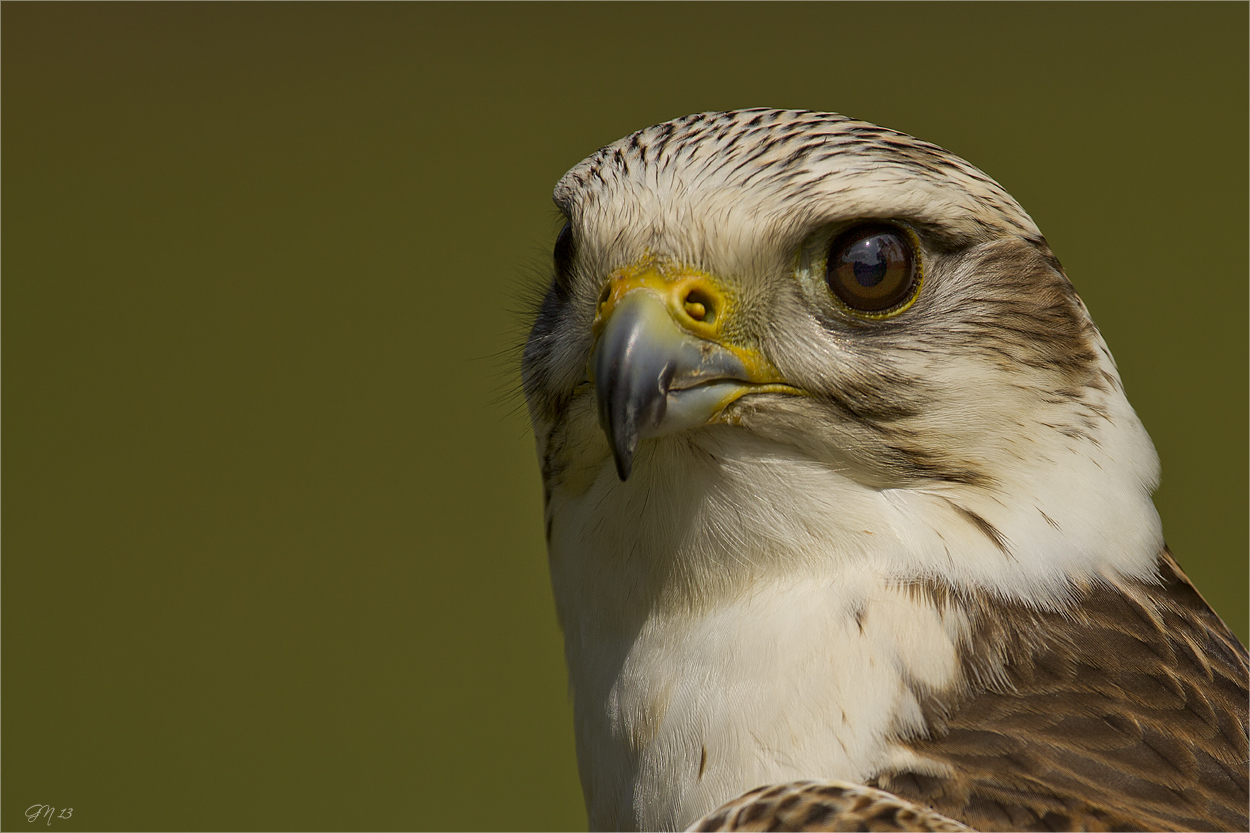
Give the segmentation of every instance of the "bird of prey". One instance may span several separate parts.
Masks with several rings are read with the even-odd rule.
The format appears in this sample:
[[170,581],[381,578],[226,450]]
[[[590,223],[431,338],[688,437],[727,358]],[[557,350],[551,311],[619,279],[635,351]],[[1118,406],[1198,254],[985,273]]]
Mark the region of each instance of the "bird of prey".
[[554,244],[554,273],[523,352],[523,381],[542,469],[551,578],[569,668],[579,769],[594,829],[709,829],[1247,830],[1247,651],[1190,584],[1165,545],[1152,499],[1159,463],[1104,341],[1034,221],[1002,187],[963,159],[911,136],[831,113],[753,109],[692,115],[641,130],[591,155],[558,181],[553,199],[567,221]]

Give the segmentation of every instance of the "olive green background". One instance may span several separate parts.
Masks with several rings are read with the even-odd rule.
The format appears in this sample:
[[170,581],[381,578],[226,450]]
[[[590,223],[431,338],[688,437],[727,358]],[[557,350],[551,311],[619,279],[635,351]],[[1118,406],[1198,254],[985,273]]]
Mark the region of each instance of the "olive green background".
[[549,196],[557,177],[587,154],[635,129],[690,112],[758,105],[835,110],[903,130],[951,149],[997,178],[1035,217],[1104,331],[1165,467],[1157,502],[1177,558],[1244,640],[1247,634],[1247,8],[1246,4],[598,5],[5,4],[2,11],[3,187],[3,830],[25,829],[30,804],[74,808],[51,829],[528,829],[584,826],[560,641],[547,582],[538,473],[517,384],[516,348],[558,224]]

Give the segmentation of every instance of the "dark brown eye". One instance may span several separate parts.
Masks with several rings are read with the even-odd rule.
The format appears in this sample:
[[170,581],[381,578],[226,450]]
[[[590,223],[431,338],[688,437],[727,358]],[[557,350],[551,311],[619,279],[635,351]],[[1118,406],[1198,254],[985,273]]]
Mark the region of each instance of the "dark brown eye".
[[902,228],[883,223],[871,223],[856,226],[839,235],[830,246],[826,269],[826,280],[830,289],[839,300],[853,311],[875,318],[886,317],[905,310],[917,294],[921,281],[921,269],[912,239]]
[[563,294],[567,294],[569,288],[574,258],[576,253],[574,239],[570,223],[566,223],[558,235],[553,248],[553,258],[556,288]]

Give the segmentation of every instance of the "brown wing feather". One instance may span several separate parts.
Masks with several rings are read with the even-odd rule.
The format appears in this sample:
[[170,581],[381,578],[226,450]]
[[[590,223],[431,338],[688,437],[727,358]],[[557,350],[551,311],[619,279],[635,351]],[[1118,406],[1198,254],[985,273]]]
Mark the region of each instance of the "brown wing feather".
[[924,808],[877,789],[829,781],[801,781],[792,783],[755,789],[724,805],[698,821],[689,831],[942,831],[946,833],[962,833],[971,831],[968,827]]
[[935,585],[915,589],[938,605],[958,605],[972,616],[971,636],[964,648],[964,683],[958,691],[929,692],[921,696],[928,729],[923,735],[900,740],[928,762],[923,771],[903,769],[881,772],[867,787],[809,781],[758,788],[734,800],[695,823],[694,830],[963,830],[965,824],[980,830],[1248,830],[1248,665],[1246,649],[1207,605],[1166,550],[1159,557],[1159,582],[1087,586],[1063,611],[1045,611],[957,594]]
[[899,770],[883,772],[870,784],[983,830],[1248,830],[1247,711],[1247,651],[1207,605],[1165,549],[1159,560],[1159,584],[1090,585],[1066,611],[1044,612],[994,601],[963,599],[928,588],[938,603],[958,604],[974,611],[972,636],[965,653],[963,692],[931,692],[922,699],[929,732],[903,742],[935,765],[926,772]]

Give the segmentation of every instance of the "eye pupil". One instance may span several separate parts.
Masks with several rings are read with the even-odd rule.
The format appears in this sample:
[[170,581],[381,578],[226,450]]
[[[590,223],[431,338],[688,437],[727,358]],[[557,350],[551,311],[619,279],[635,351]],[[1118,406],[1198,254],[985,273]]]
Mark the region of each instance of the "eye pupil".
[[886,223],[867,223],[852,228],[838,236],[831,245],[828,253],[826,280],[832,293],[852,311],[875,317],[884,317],[900,312],[910,304],[919,289],[920,279],[919,262],[911,239],[903,229]]
[[846,259],[852,263],[854,277],[860,285],[867,288],[877,286],[887,276],[888,264],[882,255],[880,246],[875,244],[879,238],[870,238],[869,240],[860,242],[849,251]]

